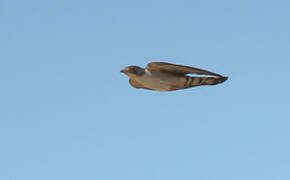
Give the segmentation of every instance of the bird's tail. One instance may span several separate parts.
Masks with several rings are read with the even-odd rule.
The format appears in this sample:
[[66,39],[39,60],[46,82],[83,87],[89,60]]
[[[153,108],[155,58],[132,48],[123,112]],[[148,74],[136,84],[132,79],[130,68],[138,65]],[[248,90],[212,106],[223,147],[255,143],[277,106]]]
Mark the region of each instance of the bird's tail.
[[224,82],[229,78],[227,77],[220,76],[216,77],[194,77],[186,76],[186,80],[184,86],[186,88],[198,86],[203,85],[214,85],[219,84]]

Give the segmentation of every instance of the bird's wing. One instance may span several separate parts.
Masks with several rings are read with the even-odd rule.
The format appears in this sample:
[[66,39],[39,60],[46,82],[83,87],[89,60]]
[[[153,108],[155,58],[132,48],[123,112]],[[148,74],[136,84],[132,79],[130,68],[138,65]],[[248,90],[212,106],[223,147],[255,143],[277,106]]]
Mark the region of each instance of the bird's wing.
[[150,70],[154,70],[163,71],[169,72],[182,75],[189,74],[195,74],[206,75],[210,75],[215,76],[222,77],[222,76],[216,73],[210,72],[205,70],[192,67],[180,65],[173,64],[162,62],[152,62],[147,65],[146,69],[150,71]]
[[130,85],[134,87],[135,88],[141,88],[150,90],[154,90],[149,88],[143,86],[143,85],[132,79],[129,79],[129,81]]

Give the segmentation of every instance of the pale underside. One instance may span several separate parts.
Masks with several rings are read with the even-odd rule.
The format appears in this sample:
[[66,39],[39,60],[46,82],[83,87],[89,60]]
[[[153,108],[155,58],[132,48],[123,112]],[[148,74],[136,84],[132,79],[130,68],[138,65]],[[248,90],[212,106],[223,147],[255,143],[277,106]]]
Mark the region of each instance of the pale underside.
[[156,71],[152,71],[150,72],[146,69],[145,68],[146,73],[143,76],[139,77],[135,77],[134,79],[130,79],[130,83],[133,87],[137,88],[141,88],[153,90],[162,91],[167,91],[172,90],[173,87],[176,87],[180,85],[178,84],[184,83],[185,79],[185,78],[181,76],[177,76],[173,74],[165,72]]

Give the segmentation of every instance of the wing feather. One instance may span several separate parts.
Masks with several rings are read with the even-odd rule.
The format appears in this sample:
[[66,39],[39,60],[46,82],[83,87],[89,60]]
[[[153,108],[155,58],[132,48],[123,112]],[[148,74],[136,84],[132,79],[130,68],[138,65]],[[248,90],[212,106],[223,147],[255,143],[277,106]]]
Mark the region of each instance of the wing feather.
[[190,74],[211,75],[214,76],[223,77],[219,74],[215,73],[201,69],[187,66],[181,65],[172,64],[163,62],[152,62],[147,65],[146,69],[150,71],[151,70],[165,71],[170,72],[177,74],[183,75]]

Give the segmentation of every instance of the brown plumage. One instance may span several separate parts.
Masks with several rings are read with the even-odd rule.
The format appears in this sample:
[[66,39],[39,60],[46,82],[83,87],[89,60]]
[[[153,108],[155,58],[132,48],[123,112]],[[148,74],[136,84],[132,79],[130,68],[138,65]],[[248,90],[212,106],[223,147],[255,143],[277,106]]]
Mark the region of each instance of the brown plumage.
[[[172,64],[163,62],[150,62],[145,69],[137,66],[129,66],[120,71],[126,74],[130,79],[129,81],[132,86],[136,88],[140,88],[161,91],[170,91],[189,88],[198,86],[207,85],[214,85],[222,83],[229,78],[216,73],[197,68],[181,65]],[[186,74],[192,74],[207,75],[211,77],[197,77],[189,76]]]

